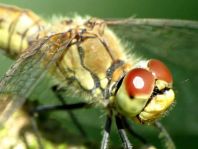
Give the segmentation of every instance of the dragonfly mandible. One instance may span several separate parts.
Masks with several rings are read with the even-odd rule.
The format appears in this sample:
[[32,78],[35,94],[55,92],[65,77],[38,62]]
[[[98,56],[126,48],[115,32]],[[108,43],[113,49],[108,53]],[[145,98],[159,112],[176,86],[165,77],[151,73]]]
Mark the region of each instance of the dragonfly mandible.
[[[172,74],[165,64],[159,60],[155,59],[143,59],[139,58],[134,54],[129,54],[130,48],[123,43],[114,32],[114,28],[120,29],[129,25],[133,31],[123,32],[124,36],[129,37],[140,38],[138,35],[139,28],[154,28],[154,33],[148,29],[148,36],[153,37],[163,36],[161,32],[164,28],[164,33],[170,32],[175,28],[181,28],[198,29],[198,23],[192,21],[170,20],[140,19],[131,18],[123,20],[105,20],[88,17],[83,18],[78,16],[72,19],[61,18],[55,22],[47,22],[29,10],[24,10],[16,7],[0,5],[0,47],[4,50],[6,54],[13,58],[19,57],[15,63],[10,68],[0,82],[0,123],[4,123],[25,101],[41,79],[48,73],[54,77],[63,85],[73,91],[78,90],[80,95],[86,99],[80,104],[76,104],[72,105],[74,109],[78,108],[99,106],[105,110],[107,114],[101,146],[101,149],[107,149],[112,119],[114,117],[124,148],[128,149],[133,148],[125,133],[124,129],[128,124],[126,119],[133,120],[141,124],[153,123],[158,127],[162,127],[156,120],[162,117],[174,102],[175,96],[172,86],[173,82]],[[164,131],[165,136],[167,148],[175,148],[171,138],[165,130]],[[64,104],[58,107],[67,110],[68,106]],[[189,37],[197,37],[197,33],[191,33]],[[143,38],[142,42],[147,43],[148,41]],[[181,31],[184,35],[189,33]]]

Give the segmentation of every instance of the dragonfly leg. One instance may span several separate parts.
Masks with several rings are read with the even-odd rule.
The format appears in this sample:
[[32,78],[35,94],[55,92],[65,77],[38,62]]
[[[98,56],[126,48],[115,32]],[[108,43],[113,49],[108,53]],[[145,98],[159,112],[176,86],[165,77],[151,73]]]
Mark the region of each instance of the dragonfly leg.
[[84,102],[81,102],[72,104],[68,104],[64,103],[66,104],[52,105],[44,105],[36,107],[32,112],[32,114],[37,113],[39,113],[49,111],[53,111],[62,110],[67,111],[72,120],[76,126],[77,128],[80,132],[83,137],[86,137],[86,134],[84,130],[75,116],[72,111],[68,111],[71,110],[79,109],[83,108],[88,107],[91,105],[89,104]]
[[80,102],[78,103],[70,104],[66,104],[50,105],[43,105],[39,106],[34,109],[33,109],[32,113],[34,114],[35,113],[39,113],[49,111],[60,111],[58,110],[64,111],[79,109],[88,107],[91,105],[85,102]]
[[83,137],[87,137],[85,130],[83,128],[75,115],[72,111],[68,111],[69,110],[73,109],[71,108],[76,109],[84,108],[89,104],[83,103],[81,103],[73,104],[69,106],[64,99],[64,98],[61,93],[61,92],[65,90],[66,89],[60,88],[59,89],[57,85],[56,85],[52,87],[52,91],[54,92],[56,96],[63,106],[65,105],[65,108],[63,109],[67,110],[68,115],[69,115],[72,121],[76,127],[79,131],[82,136]]
[[154,125],[153,123],[154,127],[155,127],[160,131],[159,136],[160,139],[164,142],[165,142],[164,145],[167,149],[176,149],[175,145],[172,139],[167,131],[160,122],[156,121],[155,123],[154,121]]
[[[83,102],[78,102],[80,103],[68,104],[51,105],[45,105],[39,106],[35,108],[31,111],[31,115],[35,116],[34,115],[35,113],[37,114],[42,112],[51,111],[64,110],[64,111],[66,110],[68,112],[72,112],[67,110],[73,110],[78,109],[85,108],[90,106],[90,104]],[[41,141],[41,137],[40,137],[38,129],[35,121],[35,117],[32,118],[32,123],[33,129],[35,133],[39,147],[39,149],[43,149],[43,147]],[[80,132],[83,137],[86,137],[86,134],[84,130],[78,121],[73,113],[70,113],[70,117],[71,117],[74,123]]]
[[132,146],[128,138],[124,129],[124,124],[123,126],[122,119],[118,116],[114,117],[116,118],[116,124],[120,137],[123,144],[124,149],[132,149]]
[[103,136],[100,149],[108,149],[108,145],[109,139],[111,128],[112,120],[112,116],[110,115],[108,115],[106,119],[105,125],[104,129]]
[[145,145],[148,143],[146,139],[136,132],[134,131],[132,126],[130,125],[129,124],[127,120],[125,119],[127,118],[122,117],[122,121],[125,128],[130,134],[136,138]]

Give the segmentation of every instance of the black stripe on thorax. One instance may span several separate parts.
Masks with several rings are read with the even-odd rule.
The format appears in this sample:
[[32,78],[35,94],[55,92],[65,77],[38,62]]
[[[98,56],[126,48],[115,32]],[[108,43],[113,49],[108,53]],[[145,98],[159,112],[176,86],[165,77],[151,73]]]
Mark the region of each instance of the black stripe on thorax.
[[115,70],[120,67],[124,64],[124,61],[122,60],[115,60],[117,61],[113,61],[113,62],[109,68],[107,69],[106,74],[107,79],[110,80],[112,79],[112,76]]
[[80,62],[82,66],[85,70],[89,71],[92,77],[92,78],[94,81],[95,86],[92,90],[96,89],[97,88],[101,88],[99,89],[103,90],[100,84],[100,80],[97,75],[96,75],[90,70],[85,66],[84,61],[84,50],[77,42],[77,47],[80,59]]
[[112,77],[113,74],[115,70],[122,66],[124,63],[125,65],[124,61],[120,60],[116,60],[118,61],[114,61],[111,65],[107,70],[106,73],[106,78],[108,79],[108,83],[104,93],[105,93],[105,95],[107,98],[111,96],[112,94],[112,92],[117,85],[118,82],[112,86],[114,87],[111,88],[111,90],[109,90],[110,88]]
[[[67,67],[67,71],[64,70],[66,69],[62,69],[62,66],[61,68],[60,63],[56,63],[56,66],[57,68],[63,76],[65,80],[67,83],[67,84],[71,84],[70,85],[74,83],[75,81],[77,84],[84,92],[89,93],[90,93],[90,90],[88,90],[84,88],[83,87],[75,76],[75,72],[71,69]],[[67,77],[66,78],[65,73],[69,73],[67,72],[73,73],[73,76],[69,77]]]

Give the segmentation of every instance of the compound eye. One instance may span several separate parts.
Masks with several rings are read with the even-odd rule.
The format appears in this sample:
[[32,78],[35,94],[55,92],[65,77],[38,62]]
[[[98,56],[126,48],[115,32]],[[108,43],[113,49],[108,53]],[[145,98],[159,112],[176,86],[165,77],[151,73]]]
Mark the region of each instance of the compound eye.
[[148,63],[149,70],[150,70],[155,77],[157,79],[165,81],[168,83],[172,83],[173,81],[172,75],[171,73],[165,64],[160,61],[155,59],[151,59]]
[[155,79],[151,72],[148,71],[148,70],[141,68],[137,68],[132,70],[126,75],[125,80],[125,86],[128,93],[130,97],[145,96],[149,96],[151,95],[154,88]]

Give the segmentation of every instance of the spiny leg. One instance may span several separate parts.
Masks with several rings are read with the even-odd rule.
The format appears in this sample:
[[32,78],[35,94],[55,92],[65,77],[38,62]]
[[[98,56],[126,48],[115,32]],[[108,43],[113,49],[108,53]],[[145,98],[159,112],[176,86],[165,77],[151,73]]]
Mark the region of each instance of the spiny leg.
[[116,125],[121,139],[124,149],[132,149],[132,146],[130,142],[124,129],[124,124],[123,126],[122,119],[117,115],[115,116],[116,120]]
[[81,102],[72,104],[67,104],[51,105],[45,105],[39,106],[35,108],[31,111],[30,112],[31,117],[32,115],[31,121],[33,129],[35,133],[36,138],[38,143],[39,149],[44,149],[43,145],[42,144],[41,137],[39,133],[39,131],[37,125],[35,121],[35,114],[37,114],[43,112],[50,111],[65,110],[63,111],[68,110],[66,111],[71,110],[80,109],[88,107],[90,107],[90,104],[89,104],[85,102]]
[[37,113],[49,111],[58,111],[58,110],[62,111],[79,109],[84,108],[90,107],[91,105],[85,102],[81,102],[72,104],[67,104],[51,105],[44,105],[36,107],[33,111],[33,113]]
[[159,136],[160,139],[165,142],[164,145],[167,149],[176,149],[175,145],[172,139],[167,131],[160,122],[156,121],[155,123],[154,121],[154,125],[153,123],[154,127],[155,127],[160,131]]
[[105,125],[104,129],[103,136],[100,149],[108,149],[108,145],[109,139],[111,128],[112,120],[112,116],[111,115],[107,115],[106,122],[105,120]]
[[[71,104],[67,104],[51,105],[44,105],[36,107],[36,108],[31,112],[33,116],[35,112],[36,113],[39,113],[49,111],[63,111],[72,112],[68,110],[73,110],[78,109],[87,108],[91,106],[91,105],[85,102],[80,102],[78,103]],[[82,136],[83,134],[83,137],[86,137],[86,134],[82,132],[81,133]],[[72,121],[76,124],[75,125],[77,124],[75,122],[77,121]],[[81,128],[82,128],[80,124],[79,124]],[[82,131],[80,129],[78,130]],[[79,123],[78,120],[77,122]],[[84,131],[83,128],[82,130]],[[78,126],[77,128],[79,128]]]
[[126,118],[122,117],[122,121],[125,128],[129,133],[140,141],[145,145],[148,143],[146,139],[141,136],[141,135],[134,131],[131,125],[130,126]]
[[[80,132],[80,133],[82,136],[83,137],[87,137],[85,130],[83,128],[73,112],[71,111],[67,111],[72,121],[76,127]],[[59,87],[56,85],[52,87],[52,89],[56,96],[63,105],[66,105],[66,101],[65,101],[63,96],[62,96],[61,92],[65,90],[61,88],[57,88]],[[83,104],[82,107],[78,107],[81,108],[83,108]]]

